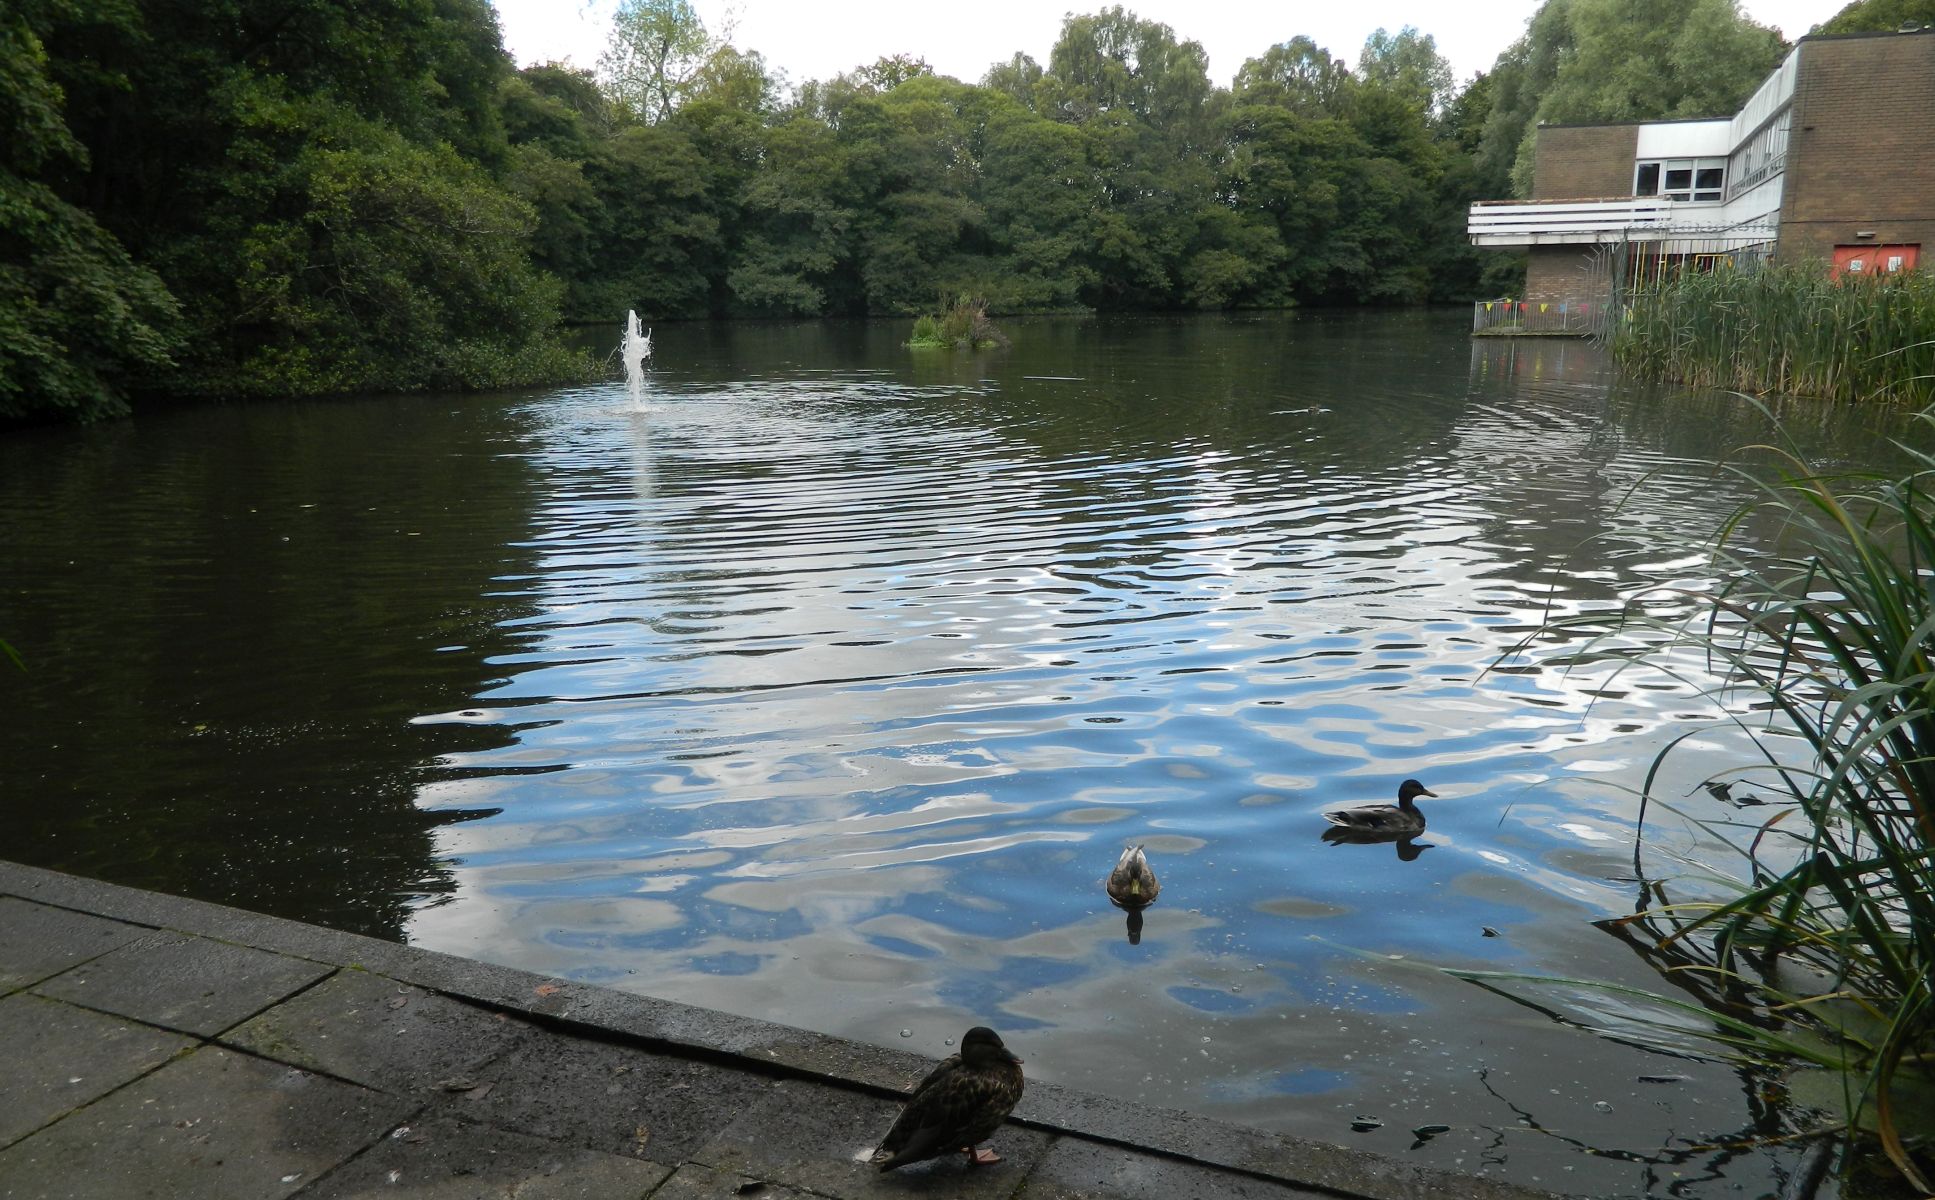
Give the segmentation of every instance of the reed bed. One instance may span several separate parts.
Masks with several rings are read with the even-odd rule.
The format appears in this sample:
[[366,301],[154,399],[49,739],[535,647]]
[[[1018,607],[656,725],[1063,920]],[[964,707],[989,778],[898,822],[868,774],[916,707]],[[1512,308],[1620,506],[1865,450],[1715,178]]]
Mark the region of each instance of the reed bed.
[[1834,281],[1818,263],[1684,274],[1644,284],[1635,292],[1611,336],[1612,351],[1622,367],[1642,377],[1760,394],[1808,395],[1840,401],[1882,401],[1924,406],[1935,402],[1935,273],[1917,271],[1894,275],[1846,275]]
[[[1777,469],[1739,467],[1758,498],[1726,522],[1713,546],[1714,586],[1693,596],[1697,618],[1670,617],[1652,593],[1633,597],[1622,615],[1568,619],[1608,642],[1637,636],[1654,647],[1647,660],[1666,671],[1693,649],[1720,680],[1711,697],[1751,739],[1756,759],[1707,782],[1695,803],[1661,794],[1677,742],[1659,754],[1645,780],[1634,861],[1649,900],[1640,913],[1599,923],[1661,971],[1670,994],[1654,996],[1660,1047],[1683,1050],[1690,1019],[1714,1055],[1782,1071],[1798,1103],[1837,1112],[1823,1130],[1871,1135],[1905,1179],[1923,1195],[1932,1191],[1924,1151],[1935,1145],[1935,456],[1915,452],[1913,470],[1897,478],[1819,476],[1790,451],[1761,446]],[[1738,856],[1720,865],[1677,858],[1671,880],[1658,874],[1663,846],[1641,870],[1649,808],[1668,807]],[[1584,981],[1460,971],[1461,976],[1508,993],[1535,985],[1586,986],[1631,996],[1631,989]],[[1746,521],[1764,529],[1767,517],[1780,532],[1776,551],[1754,548],[1735,536]],[[1935,419],[1923,413],[1919,430],[1935,433]]]

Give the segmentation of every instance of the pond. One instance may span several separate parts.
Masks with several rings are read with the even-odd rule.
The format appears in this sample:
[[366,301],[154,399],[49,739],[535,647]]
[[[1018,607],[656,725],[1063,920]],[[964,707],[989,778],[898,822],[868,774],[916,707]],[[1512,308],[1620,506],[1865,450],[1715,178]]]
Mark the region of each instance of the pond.
[[[1701,1058],[1642,1050],[1571,1023],[1608,1000],[1518,1003],[1435,968],[1525,971],[1664,987],[1627,946],[1591,923],[1635,909],[1633,790],[1659,748],[1692,731],[1666,785],[1699,815],[1698,780],[1739,751],[1688,683],[1506,658],[1549,612],[1580,612],[1701,569],[1687,545],[1748,494],[1713,464],[1769,432],[1762,412],[1737,397],[1621,385],[1589,344],[1469,340],[1461,312],[1015,320],[1008,350],[909,352],[904,322],[662,326],[641,407],[618,384],[550,393],[180,408],[97,429],[20,431],[0,438],[0,631],[30,668],[0,672],[0,852],[8,857],[940,1056],[970,1023],[996,1026],[1035,1078],[1563,1191],[1722,1195],[1778,1188],[1799,1151],[1746,1144],[1789,1128],[1761,1077]],[[1426,836],[1406,846],[1324,844],[1323,809],[1391,800],[1407,776],[1435,790]],[[1875,464],[1898,425],[1886,414],[1794,407],[1790,428],[1822,462]],[[1101,882],[1124,845],[1144,844],[1163,888],[1134,942]]]

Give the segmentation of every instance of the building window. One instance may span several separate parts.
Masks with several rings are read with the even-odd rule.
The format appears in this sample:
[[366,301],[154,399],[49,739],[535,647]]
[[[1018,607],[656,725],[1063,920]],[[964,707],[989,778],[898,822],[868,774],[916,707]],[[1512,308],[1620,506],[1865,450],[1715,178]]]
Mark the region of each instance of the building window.
[[1636,197],[1660,196],[1674,201],[1712,203],[1723,201],[1727,160],[1721,158],[1681,159],[1640,161],[1636,165],[1634,191]]
[[1791,108],[1784,108],[1736,148],[1729,160],[1727,176],[1729,198],[1740,194],[1784,170],[1790,123]]

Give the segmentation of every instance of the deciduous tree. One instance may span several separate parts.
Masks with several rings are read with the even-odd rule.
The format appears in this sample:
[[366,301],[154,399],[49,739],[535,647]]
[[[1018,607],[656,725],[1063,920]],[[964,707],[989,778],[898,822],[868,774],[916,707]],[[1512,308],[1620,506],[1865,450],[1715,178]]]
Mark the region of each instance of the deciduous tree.
[[718,46],[689,0],[621,0],[614,14],[609,43],[598,64],[613,102],[649,122],[666,121],[690,96],[698,76]]

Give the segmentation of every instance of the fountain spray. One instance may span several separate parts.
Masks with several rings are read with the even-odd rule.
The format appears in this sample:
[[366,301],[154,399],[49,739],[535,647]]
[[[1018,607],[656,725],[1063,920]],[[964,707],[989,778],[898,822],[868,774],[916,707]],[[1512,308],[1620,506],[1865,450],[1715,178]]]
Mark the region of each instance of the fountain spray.
[[621,348],[621,356],[625,369],[628,392],[634,406],[643,407],[643,362],[652,356],[652,340],[650,331],[646,330],[641,334],[639,321],[635,310],[628,310],[626,327]]

